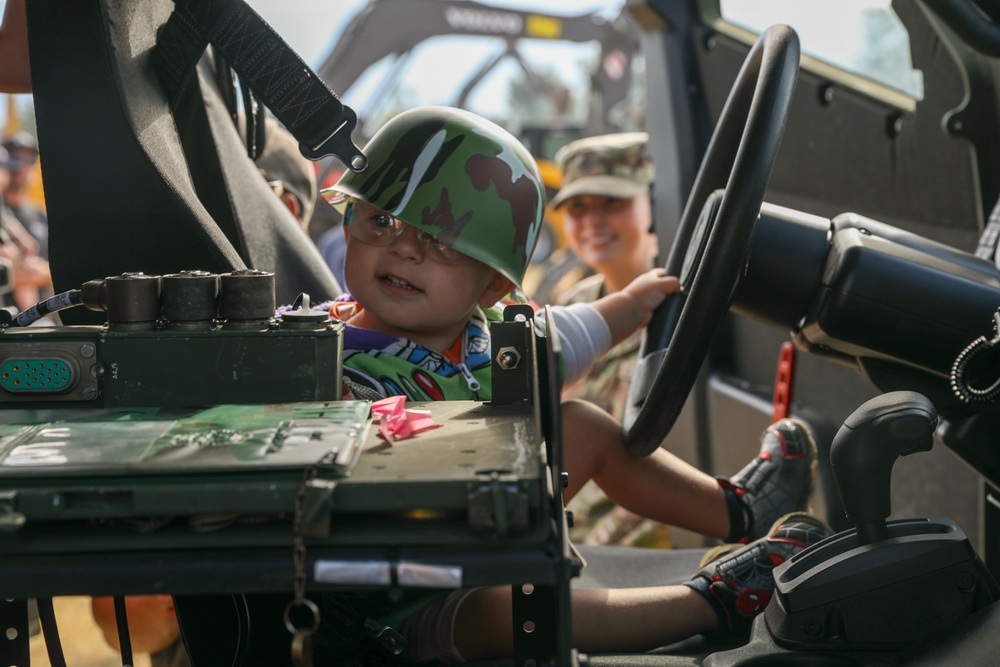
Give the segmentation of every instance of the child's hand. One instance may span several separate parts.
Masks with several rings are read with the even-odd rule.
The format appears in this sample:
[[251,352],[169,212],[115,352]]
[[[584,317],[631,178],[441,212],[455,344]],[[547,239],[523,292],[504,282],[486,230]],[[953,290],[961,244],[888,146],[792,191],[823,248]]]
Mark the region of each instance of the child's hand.
[[652,317],[653,311],[665,300],[666,296],[680,291],[680,283],[678,278],[674,276],[667,276],[664,268],[655,268],[639,276],[623,289],[622,293],[632,298],[640,319],[638,327],[644,327],[648,325]]
[[657,268],[640,275],[621,291],[603,297],[592,304],[608,325],[611,332],[613,345],[619,343],[635,331],[648,325],[652,317],[652,313],[665,299],[667,295],[681,291],[678,278],[666,275],[664,269]]

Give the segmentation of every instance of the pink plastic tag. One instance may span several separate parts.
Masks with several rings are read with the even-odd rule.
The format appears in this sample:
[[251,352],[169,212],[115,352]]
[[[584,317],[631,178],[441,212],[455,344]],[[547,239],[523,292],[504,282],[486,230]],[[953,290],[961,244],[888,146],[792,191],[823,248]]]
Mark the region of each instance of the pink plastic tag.
[[373,417],[378,420],[379,433],[389,444],[393,444],[395,440],[408,438],[421,431],[439,427],[441,424],[433,421],[430,411],[422,410],[405,409],[406,396],[392,396],[372,403],[372,409]]

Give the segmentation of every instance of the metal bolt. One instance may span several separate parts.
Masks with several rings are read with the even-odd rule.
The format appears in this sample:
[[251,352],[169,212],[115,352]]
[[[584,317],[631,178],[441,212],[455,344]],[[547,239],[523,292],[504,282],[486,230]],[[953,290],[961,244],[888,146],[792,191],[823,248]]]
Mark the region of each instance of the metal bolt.
[[80,348],[80,355],[84,358],[90,358],[94,355],[96,351],[93,345],[88,343],[84,343]]
[[497,354],[496,361],[500,368],[504,370],[513,370],[517,368],[520,362],[521,356],[517,349],[513,347],[507,346],[501,348]]
[[82,391],[82,398],[85,400],[93,400],[97,398],[98,392],[96,388],[92,387],[85,387]]

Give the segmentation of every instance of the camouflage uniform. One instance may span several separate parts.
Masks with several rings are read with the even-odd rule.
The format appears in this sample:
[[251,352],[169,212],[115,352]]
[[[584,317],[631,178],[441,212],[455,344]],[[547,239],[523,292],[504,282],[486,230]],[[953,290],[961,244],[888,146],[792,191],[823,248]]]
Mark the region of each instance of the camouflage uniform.
[[[552,200],[552,206],[558,207],[573,197],[581,195],[601,195],[625,199],[647,195],[654,176],[654,168],[647,151],[648,135],[636,132],[586,138],[567,145],[557,153],[556,159],[563,171],[563,186]],[[667,526],[640,517],[614,505],[593,482],[589,482],[568,505],[576,520],[572,537],[587,544],[619,544],[650,547],[671,547]],[[594,363],[588,375],[564,389],[563,397],[584,399],[594,403],[621,421],[642,336],[641,332],[635,332]],[[558,299],[560,304],[591,303],[606,295],[603,276],[594,274],[569,289]]]
[[[594,363],[589,374],[577,382],[564,388],[563,397],[585,399],[597,405],[621,421],[623,416],[628,391],[642,338],[642,333],[638,330],[621,342]],[[606,295],[604,291],[604,279],[600,274],[585,279],[566,292],[560,300],[560,305],[568,305],[574,303],[591,303]]]

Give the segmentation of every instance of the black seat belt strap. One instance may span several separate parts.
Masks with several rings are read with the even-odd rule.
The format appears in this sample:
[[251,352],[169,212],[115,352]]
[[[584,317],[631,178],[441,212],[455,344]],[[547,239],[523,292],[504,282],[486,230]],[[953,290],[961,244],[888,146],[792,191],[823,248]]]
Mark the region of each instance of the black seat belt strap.
[[159,32],[154,63],[168,94],[172,97],[184,84],[210,42],[258,98],[300,142],[300,151],[308,158],[316,160],[333,154],[355,172],[367,167],[367,157],[354,145],[351,135],[357,121],[356,112],[342,104],[336,95],[262,18],[242,0],[176,0],[174,12]]

